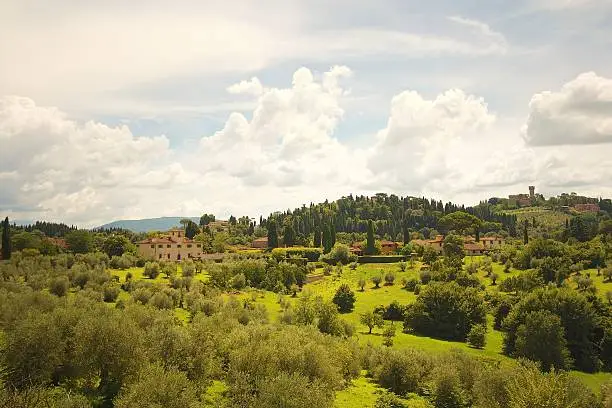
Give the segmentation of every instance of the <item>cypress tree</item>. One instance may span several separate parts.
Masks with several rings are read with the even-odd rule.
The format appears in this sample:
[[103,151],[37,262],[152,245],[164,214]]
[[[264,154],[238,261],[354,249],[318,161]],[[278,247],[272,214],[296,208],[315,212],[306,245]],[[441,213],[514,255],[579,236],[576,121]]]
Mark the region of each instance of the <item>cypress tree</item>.
[[529,242],[528,233],[528,221],[526,218],[524,221],[523,232],[523,237],[524,243],[526,246]]
[[336,241],[336,229],[334,224],[332,223],[330,226],[330,235],[331,247],[333,247],[335,245]]
[[322,242],[321,239],[321,232],[319,228],[320,227],[315,227],[314,232],[314,241],[313,243],[314,247],[321,247]]
[[475,241],[478,242],[480,241],[480,235],[479,226],[476,226],[475,229]]
[[404,245],[407,245],[410,241],[410,235],[407,221],[405,221],[402,223],[403,241]]
[[3,223],[2,240],[2,259],[6,260],[10,259],[11,255],[10,229],[9,220],[7,215]]
[[372,220],[368,220],[367,236],[366,249],[366,254],[371,255],[375,253],[374,232],[374,228]]
[[324,250],[324,253],[329,253],[332,247],[331,242],[331,230],[330,226],[324,224],[323,229],[323,237],[322,242]]
[[271,248],[277,248],[278,246],[278,234],[276,222],[275,220],[270,220],[268,223],[268,247]]
[[285,245],[285,246],[290,247],[294,245],[295,243],[295,232],[293,226],[290,224],[285,227],[283,237],[283,241]]

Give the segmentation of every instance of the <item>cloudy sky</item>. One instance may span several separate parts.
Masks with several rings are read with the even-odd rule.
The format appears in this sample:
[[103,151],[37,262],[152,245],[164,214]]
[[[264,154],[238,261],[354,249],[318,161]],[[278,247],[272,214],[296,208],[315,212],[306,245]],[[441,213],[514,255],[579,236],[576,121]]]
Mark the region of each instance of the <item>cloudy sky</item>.
[[468,0],[464,1],[342,0],[179,1],[5,0],[0,2],[0,215],[19,220],[45,219],[94,226],[116,219],[211,213],[255,216],[353,193],[387,192],[402,195],[420,195],[470,204],[486,198],[524,191],[533,183],[545,195],[570,192],[612,197],[612,2],[608,0]]

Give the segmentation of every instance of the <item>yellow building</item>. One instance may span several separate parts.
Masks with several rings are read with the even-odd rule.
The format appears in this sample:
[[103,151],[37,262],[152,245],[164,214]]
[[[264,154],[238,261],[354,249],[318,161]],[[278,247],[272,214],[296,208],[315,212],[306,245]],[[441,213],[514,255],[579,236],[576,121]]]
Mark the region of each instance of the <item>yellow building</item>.
[[145,240],[137,242],[137,246],[138,254],[145,259],[156,260],[170,260],[179,261],[193,258],[200,259],[204,253],[202,243],[194,241],[184,236],[184,230],[180,228],[175,228],[168,231],[163,237],[145,239]]

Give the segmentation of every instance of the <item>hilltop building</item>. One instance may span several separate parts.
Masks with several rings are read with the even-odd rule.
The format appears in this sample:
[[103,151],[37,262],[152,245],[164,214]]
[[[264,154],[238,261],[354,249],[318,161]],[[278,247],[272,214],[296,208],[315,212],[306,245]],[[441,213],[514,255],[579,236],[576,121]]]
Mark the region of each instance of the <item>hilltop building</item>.
[[592,212],[596,213],[600,211],[600,208],[598,204],[590,203],[586,203],[584,204],[576,204],[572,207],[575,211],[582,212]]
[[518,207],[527,207],[535,204],[539,199],[543,199],[543,195],[535,193],[535,186],[528,186],[529,194],[523,194],[525,193],[509,195],[509,200],[510,204],[514,204]]
[[[477,243],[474,237],[470,236],[462,237],[464,243],[463,248],[466,255],[482,255],[494,248],[501,246],[505,241],[503,237],[481,237]],[[425,247],[428,246],[433,248],[437,253],[442,253],[443,249],[444,237],[443,235],[437,235],[435,239],[427,240],[412,240],[411,243]]]
[[179,261],[193,258],[200,259],[204,257],[202,243],[194,241],[184,236],[184,230],[180,228],[173,228],[161,237],[150,238],[137,242],[137,248],[138,254],[144,258],[154,260],[170,260]]

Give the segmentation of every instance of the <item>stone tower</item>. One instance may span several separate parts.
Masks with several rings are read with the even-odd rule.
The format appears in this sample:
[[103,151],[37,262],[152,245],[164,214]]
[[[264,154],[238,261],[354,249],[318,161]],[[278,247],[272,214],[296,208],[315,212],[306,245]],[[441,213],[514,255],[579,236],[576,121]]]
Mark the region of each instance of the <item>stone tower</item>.
[[535,186],[529,186],[529,195],[531,199],[534,199],[535,197]]

